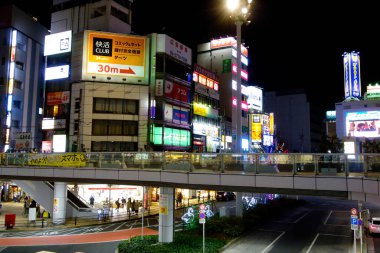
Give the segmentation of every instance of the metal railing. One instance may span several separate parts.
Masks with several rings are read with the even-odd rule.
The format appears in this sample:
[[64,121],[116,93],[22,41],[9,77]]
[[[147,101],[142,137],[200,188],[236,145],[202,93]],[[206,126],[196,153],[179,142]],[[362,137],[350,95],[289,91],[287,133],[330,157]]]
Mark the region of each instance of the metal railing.
[[[255,174],[279,174],[312,175],[359,176],[378,177],[380,174],[380,154],[341,154],[337,153],[333,154],[317,153],[197,153],[175,152],[89,152],[91,153],[46,153],[40,154],[18,153],[5,153],[1,154],[0,166],[19,166],[24,167],[28,166],[51,167],[83,167],[128,170],[157,170],[191,172],[226,173]],[[70,154],[72,161],[68,164],[61,161],[68,161],[67,154]]]

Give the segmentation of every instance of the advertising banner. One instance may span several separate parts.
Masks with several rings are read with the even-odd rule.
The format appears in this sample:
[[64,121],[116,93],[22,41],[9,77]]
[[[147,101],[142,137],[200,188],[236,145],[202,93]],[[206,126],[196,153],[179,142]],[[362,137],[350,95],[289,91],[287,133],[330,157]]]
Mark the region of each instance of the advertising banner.
[[158,34],[157,47],[157,52],[161,52],[165,53],[174,58],[188,65],[192,65],[192,50],[188,47],[168,36],[164,34]]
[[45,69],[45,81],[52,80],[67,78],[69,77],[69,65],[61,65],[63,66],[50,67]]
[[179,84],[175,83],[171,81],[165,80],[165,95],[167,98],[171,98],[176,100],[188,103],[190,103],[190,90],[189,88]]
[[173,106],[173,123],[187,125],[189,120],[189,111],[176,106]]
[[84,79],[92,79],[94,75],[96,79],[103,77],[108,77],[112,79],[103,79],[126,83],[126,81],[134,83],[147,84],[147,78],[148,74],[146,69],[147,53],[147,41],[146,37],[140,36],[126,35],[93,31],[85,31],[84,56]]
[[72,31],[70,30],[66,31],[49,35],[45,36],[44,52],[44,56],[46,56],[71,52],[72,35]]
[[22,132],[20,133],[16,133],[15,135],[15,139],[16,143],[15,148],[17,150],[27,150],[31,148],[32,146],[31,147],[32,136],[30,132]]
[[259,114],[253,114],[252,117],[251,138],[251,141],[254,142],[261,142],[262,140],[262,130],[261,115]]
[[343,59],[344,67],[344,89],[345,99],[350,97],[350,92],[349,75],[349,55],[347,54],[345,54]]
[[352,97],[359,98],[361,94],[360,72],[359,66],[360,67],[359,59],[359,55],[356,53],[352,52],[351,55],[350,67],[351,73],[351,83]]
[[70,99],[70,91],[65,91],[63,92],[51,92],[47,93],[47,105],[54,105],[65,104],[69,103]]
[[216,119],[218,118],[218,111],[215,109],[209,107],[205,105],[196,103],[193,103],[193,112],[194,114],[199,115],[205,117]]
[[86,154],[84,153],[72,153],[54,154],[56,153],[44,154],[45,153],[38,154],[30,153],[32,154],[28,154],[27,162],[29,166],[40,166],[67,167],[84,167],[86,164]]

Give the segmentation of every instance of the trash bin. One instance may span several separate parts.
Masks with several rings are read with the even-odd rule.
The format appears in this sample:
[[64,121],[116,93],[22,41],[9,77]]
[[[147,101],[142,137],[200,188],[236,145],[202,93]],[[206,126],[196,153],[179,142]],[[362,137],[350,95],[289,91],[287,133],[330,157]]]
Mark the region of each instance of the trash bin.
[[9,229],[14,227],[15,226],[16,214],[5,214],[5,223],[4,223],[6,228]]

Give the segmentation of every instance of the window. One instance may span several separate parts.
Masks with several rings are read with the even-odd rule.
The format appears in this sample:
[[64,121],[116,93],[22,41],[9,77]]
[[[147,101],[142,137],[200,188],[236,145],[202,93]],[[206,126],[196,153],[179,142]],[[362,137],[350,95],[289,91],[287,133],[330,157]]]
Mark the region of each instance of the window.
[[23,83],[22,82],[18,80],[14,80],[14,88],[22,89],[22,85]]
[[138,134],[138,122],[136,121],[132,121],[110,120],[93,120],[92,127],[92,135],[99,136],[137,136]]
[[94,98],[93,105],[93,112],[96,113],[102,113],[123,114],[130,114],[137,115],[139,112],[138,108],[139,104],[139,100],[114,99],[104,98]]
[[106,13],[106,6],[102,6],[100,7],[94,8],[92,11],[91,18],[96,18],[102,16],[104,16]]
[[138,143],[136,142],[109,142],[103,141],[97,142],[93,141],[91,144],[91,151],[94,152],[123,152],[128,151],[130,152],[137,151]]
[[24,70],[24,63],[19,61],[16,61],[15,63],[15,67],[21,70]]
[[19,120],[12,120],[12,127],[17,128],[19,128]]
[[21,101],[15,100],[13,100],[13,106],[14,108],[21,109]]

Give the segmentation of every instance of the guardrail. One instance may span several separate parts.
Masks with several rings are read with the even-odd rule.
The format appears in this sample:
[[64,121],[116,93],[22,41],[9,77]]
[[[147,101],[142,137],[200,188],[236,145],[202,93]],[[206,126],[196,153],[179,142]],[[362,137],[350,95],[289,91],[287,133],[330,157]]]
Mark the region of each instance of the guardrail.
[[38,154],[28,153],[2,153],[0,164],[3,166],[17,166],[62,167],[81,167],[144,170],[171,170],[185,172],[234,173],[269,174],[326,175],[347,176],[353,174],[359,176],[379,177],[380,173],[380,154],[346,154],[302,153],[196,153],[172,152],[92,152],[88,153],[42,153]]

